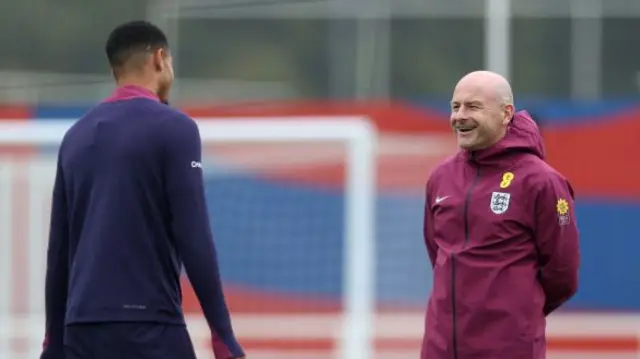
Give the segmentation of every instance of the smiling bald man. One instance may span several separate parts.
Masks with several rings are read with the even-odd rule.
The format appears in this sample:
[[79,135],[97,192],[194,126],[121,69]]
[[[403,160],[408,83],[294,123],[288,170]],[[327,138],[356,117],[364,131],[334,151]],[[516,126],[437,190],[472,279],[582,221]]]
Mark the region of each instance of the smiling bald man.
[[424,216],[424,239],[433,269],[433,288],[429,299],[421,359],[546,359],[545,318],[573,296],[577,289],[579,258],[579,236],[575,218],[573,191],[567,179],[545,162],[543,143],[538,127],[526,111],[515,112],[512,91],[508,81],[498,74],[486,71],[469,73],[458,82],[452,97],[450,122],[461,151],[437,166],[426,184],[426,200]]

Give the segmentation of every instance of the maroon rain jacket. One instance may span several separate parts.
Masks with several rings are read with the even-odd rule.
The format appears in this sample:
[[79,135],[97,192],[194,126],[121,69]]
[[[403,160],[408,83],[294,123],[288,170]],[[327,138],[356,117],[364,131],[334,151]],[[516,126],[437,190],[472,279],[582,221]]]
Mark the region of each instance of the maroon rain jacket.
[[545,317],[569,299],[577,290],[579,258],[579,238],[574,211],[573,190],[565,178],[545,162],[542,139],[537,126],[528,113],[522,111],[515,114],[505,137],[495,145],[485,150],[460,152],[437,167],[429,179],[426,191],[424,237],[434,272],[433,288],[428,304],[421,359],[542,359],[546,357]]

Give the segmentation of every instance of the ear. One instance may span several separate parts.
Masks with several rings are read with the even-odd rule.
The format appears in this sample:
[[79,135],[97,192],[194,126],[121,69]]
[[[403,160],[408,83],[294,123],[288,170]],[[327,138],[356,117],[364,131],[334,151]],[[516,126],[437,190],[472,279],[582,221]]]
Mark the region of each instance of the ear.
[[515,111],[515,108],[513,104],[505,104],[503,107],[503,113],[504,115],[503,120],[503,124],[505,125],[509,124],[514,115]]
[[155,69],[159,72],[163,72],[167,69],[165,69],[166,65],[166,61],[165,60],[168,55],[168,54],[164,48],[160,48],[155,50],[152,54],[152,61]]

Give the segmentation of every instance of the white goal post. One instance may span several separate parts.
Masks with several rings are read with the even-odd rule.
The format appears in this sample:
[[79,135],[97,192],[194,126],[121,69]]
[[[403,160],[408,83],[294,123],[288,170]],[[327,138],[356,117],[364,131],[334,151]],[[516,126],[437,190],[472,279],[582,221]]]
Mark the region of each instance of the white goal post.
[[[338,345],[339,357],[343,359],[372,359],[374,355],[375,275],[376,260],[375,237],[376,159],[377,131],[367,118],[359,117],[313,117],[245,118],[197,118],[203,143],[221,143],[225,144],[242,143],[254,144],[323,143],[337,142],[346,145],[344,196],[345,209],[344,214],[343,294],[343,311]],[[0,146],[57,146],[74,120],[49,120],[44,121],[0,121]],[[0,342],[15,329],[3,324],[0,328]],[[7,306],[0,309],[0,322],[10,323],[1,319],[12,314]],[[4,233],[0,231],[0,249],[11,238],[2,238]],[[9,257],[2,256],[0,261]]]

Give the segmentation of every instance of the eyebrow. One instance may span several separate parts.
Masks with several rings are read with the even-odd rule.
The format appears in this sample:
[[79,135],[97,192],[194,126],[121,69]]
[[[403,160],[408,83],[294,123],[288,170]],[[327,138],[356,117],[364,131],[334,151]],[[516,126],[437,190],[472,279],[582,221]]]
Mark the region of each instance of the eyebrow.
[[[478,100],[473,100],[471,101],[462,101],[463,104],[464,103],[468,105],[480,105],[484,104],[480,101]],[[450,105],[459,105],[461,102],[459,101],[451,101]]]

